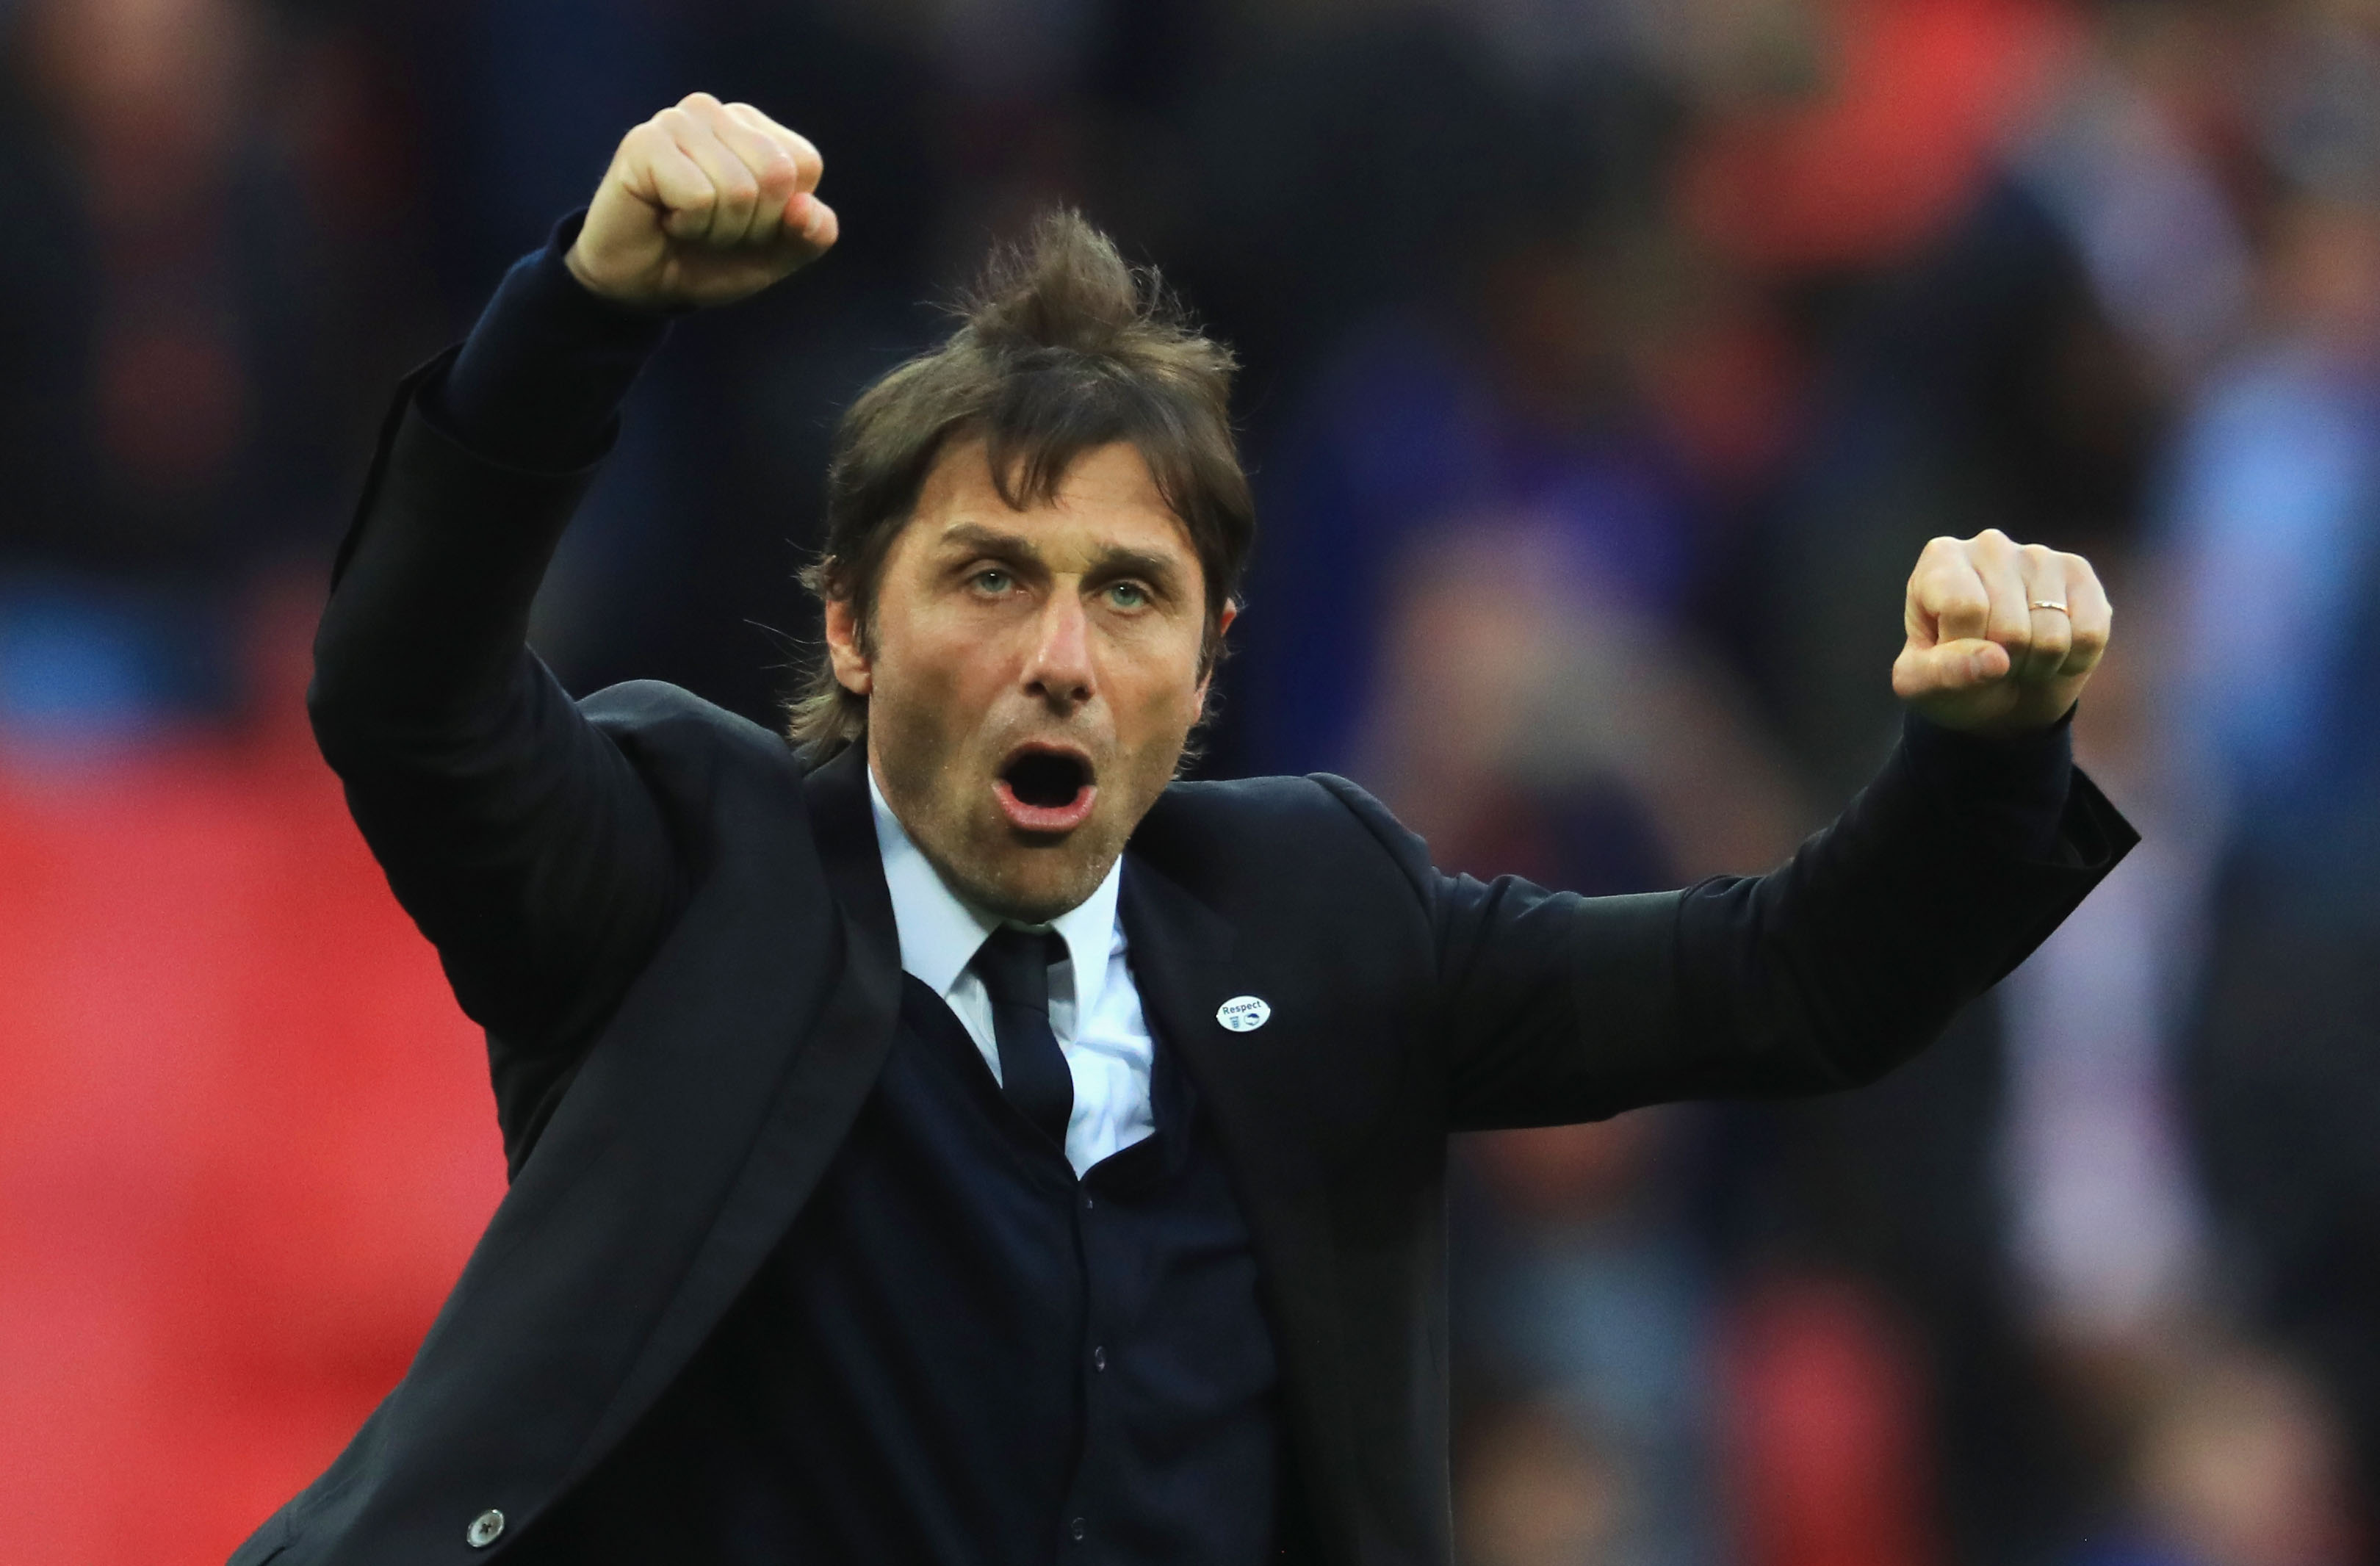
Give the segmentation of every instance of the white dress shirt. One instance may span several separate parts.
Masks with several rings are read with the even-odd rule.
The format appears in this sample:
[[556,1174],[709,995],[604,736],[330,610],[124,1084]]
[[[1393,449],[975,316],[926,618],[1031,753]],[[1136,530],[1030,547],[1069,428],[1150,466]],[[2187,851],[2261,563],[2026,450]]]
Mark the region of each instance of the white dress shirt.
[[[1069,959],[1050,967],[1049,997],[1050,1022],[1073,1079],[1074,1103],[1065,1140],[1066,1158],[1079,1177],[1105,1158],[1149,1135],[1154,1128],[1150,1088],[1154,1047],[1129,968],[1118,906],[1121,858],[1087,899],[1047,926],[1063,940]],[[870,768],[868,781],[876,834],[896,924],[902,966],[941,997],[964,1024],[997,1082],[1001,1068],[990,997],[970,965],[980,945],[1003,921],[976,910],[954,893],[905,831],[886,802]]]

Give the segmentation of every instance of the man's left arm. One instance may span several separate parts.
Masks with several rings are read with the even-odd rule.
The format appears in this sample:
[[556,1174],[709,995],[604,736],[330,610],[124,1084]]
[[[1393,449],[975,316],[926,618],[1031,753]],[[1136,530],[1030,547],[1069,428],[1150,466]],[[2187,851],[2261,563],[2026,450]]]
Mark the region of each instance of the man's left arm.
[[1935,540],[1912,576],[1895,688],[1910,707],[1900,746],[1840,819],[1765,877],[1718,877],[1677,892],[1597,899],[1426,872],[1436,937],[1450,1120],[1460,1130],[1594,1119],[1643,1104],[1693,1098],[1785,1096],[1861,1085],[1880,1075],[1935,1038],[1956,1010],[2020,964],[2138,840],[2134,831],[2070,760],[2068,733],[2075,701],[2107,645],[2111,611],[2088,563],[1988,532],[1972,540]]

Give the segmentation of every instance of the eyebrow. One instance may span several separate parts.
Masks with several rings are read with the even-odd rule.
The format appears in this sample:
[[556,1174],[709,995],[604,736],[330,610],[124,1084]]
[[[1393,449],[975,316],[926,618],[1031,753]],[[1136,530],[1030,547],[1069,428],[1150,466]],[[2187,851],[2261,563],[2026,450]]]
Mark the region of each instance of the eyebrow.
[[1000,531],[975,523],[957,523],[944,529],[937,542],[944,551],[955,547],[969,552],[1038,560],[1038,551],[1023,536]]
[[1101,577],[1144,577],[1170,589],[1180,569],[1175,560],[1145,551],[1119,546],[1102,550],[1090,576]]
[[[1040,564],[1040,552],[1026,537],[964,521],[946,528],[938,542],[942,549]],[[1176,587],[1181,572],[1178,563],[1163,555],[1129,546],[1102,547],[1086,577],[1098,578],[1130,576],[1152,577],[1154,584],[1171,589]]]

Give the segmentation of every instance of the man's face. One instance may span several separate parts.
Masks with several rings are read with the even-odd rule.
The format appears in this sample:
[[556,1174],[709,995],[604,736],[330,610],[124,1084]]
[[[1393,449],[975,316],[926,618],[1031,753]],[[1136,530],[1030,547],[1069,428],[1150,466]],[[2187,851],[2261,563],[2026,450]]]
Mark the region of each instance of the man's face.
[[980,441],[943,453],[881,569],[866,651],[849,603],[829,604],[826,631],[837,679],[869,700],[868,759],[886,799],[920,849],[961,894],[990,913],[1041,923],[1078,904],[1098,886],[1172,773],[1207,692],[1200,658],[1205,610],[1204,575],[1184,527],[1167,506],[1137,450],[1124,443],[1097,448],[1077,458],[1050,504],[1012,511],[994,487]]

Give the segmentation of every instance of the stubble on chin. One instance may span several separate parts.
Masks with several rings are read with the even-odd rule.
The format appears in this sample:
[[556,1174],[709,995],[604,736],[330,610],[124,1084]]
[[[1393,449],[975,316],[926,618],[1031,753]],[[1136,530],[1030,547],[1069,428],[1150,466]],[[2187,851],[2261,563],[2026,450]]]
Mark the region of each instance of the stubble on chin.
[[874,735],[880,786],[914,844],[956,894],[983,913],[1025,924],[1045,924],[1089,898],[1122,851],[1125,835],[1097,816],[1061,839],[1020,833],[1001,812],[988,777],[978,779],[974,768],[941,766],[944,753],[933,734],[906,734],[896,722]]
[[1059,842],[1023,842],[1003,823],[997,831],[1011,835],[1008,843],[983,846],[961,860],[952,860],[921,843],[921,850],[962,899],[995,917],[1028,925],[1046,924],[1080,905],[1095,892],[1122,851],[1121,841],[1109,845],[1104,841],[1076,841],[1098,828],[1090,822]]
[[1141,819],[1172,779],[1188,729],[1163,750],[1163,769],[1157,769],[1154,750],[1135,754],[1108,746],[1091,746],[1102,796],[1091,819],[1061,838],[1022,832],[1008,820],[994,794],[989,760],[979,767],[963,758],[978,749],[1006,750],[977,735],[970,743],[879,698],[872,714],[871,759],[883,761],[879,782],[911,839],[954,892],[983,913],[1025,924],[1045,924],[1087,901],[1114,866]]

